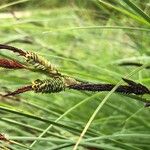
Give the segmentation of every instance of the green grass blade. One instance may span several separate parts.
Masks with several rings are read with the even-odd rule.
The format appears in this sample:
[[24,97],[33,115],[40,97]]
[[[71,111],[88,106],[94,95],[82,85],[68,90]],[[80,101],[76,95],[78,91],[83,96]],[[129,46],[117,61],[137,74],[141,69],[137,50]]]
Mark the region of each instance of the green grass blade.
[[143,18],[149,23],[150,23],[150,17],[141,9],[135,5],[132,1],[128,0],[124,0],[123,2],[124,2],[130,7],[138,14]]

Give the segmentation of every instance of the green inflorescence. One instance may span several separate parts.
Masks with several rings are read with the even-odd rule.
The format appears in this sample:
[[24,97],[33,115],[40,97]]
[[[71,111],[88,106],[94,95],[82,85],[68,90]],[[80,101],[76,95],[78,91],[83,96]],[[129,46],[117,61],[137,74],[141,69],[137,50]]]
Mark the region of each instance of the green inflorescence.
[[35,80],[32,84],[32,89],[37,93],[55,93],[65,90],[65,83],[63,78],[61,77],[55,77],[57,78],[52,78],[44,80],[40,80],[40,79]]

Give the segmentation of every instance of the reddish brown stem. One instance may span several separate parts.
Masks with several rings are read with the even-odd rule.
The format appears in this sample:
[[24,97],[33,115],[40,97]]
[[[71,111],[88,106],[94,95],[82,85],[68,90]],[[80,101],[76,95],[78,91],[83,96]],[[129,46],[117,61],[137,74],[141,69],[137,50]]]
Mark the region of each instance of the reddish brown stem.
[[20,88],[13,92],[7,93],[9,94],[4,95],[4,97],[17,95],[18,94],[23,93],[29,91],[33,90],[32,89],[32,87],[33,86],[30,85]]
[[7,45],[1,44],[0,45],[0,49],[5,49],[15,52],[15,53],[19,53],[21,56],[25,56],[26,55],[26,51],[25,53],[22,49],[19,49],[15,47]]
[[21,69],[26,67],[24,66],[20,63],[16,61],[7,59],[0,59],[0,67],[11,69]]

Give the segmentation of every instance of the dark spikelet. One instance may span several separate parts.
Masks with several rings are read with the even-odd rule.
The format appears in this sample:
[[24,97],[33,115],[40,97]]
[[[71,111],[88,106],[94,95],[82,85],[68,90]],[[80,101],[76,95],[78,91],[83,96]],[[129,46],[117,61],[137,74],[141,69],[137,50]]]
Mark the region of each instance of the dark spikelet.
[[[97,92],[95,91],[99,92],[106,91],[110,91],[116,86],[112,84],[75,84],[77,85],[73,85],[69,86],[70,89],[81,90],[88,91],[92,91]],[[128,86],[119,86],[116,90],[116,92],[127,94],[133,93],[134,91]]]
[[[132,81],[132,82],[129,80],[126,81],[130,81],[130,85],[121,85],[117,88],[115,92],[117,92],[127,94],[134,94],[138,95],[149,94],[150,92],[148,88],[143,85],[138,83],[138,84]],[[68,88],[77,90],[92,91],[99,91],[97,92],[106,91],[110,91],[116,86],[112,84],[90,84],[86,83],[88,84],[75,84],[68,87]]]
[[3,95],[3,97],[14,96],[21,93],[28,92],[26,91],[31,91],[32,90],[32,86],[30,85],[28,86],[27,86],[20,88],[13,92],[11,92],[5,95]]
[[97,92],[102,91],[109,91],[116,85],[106,84],[90,84],[86,83],[88,84],[84,83],[86,84],[82,83],[84,84],[77,84],[69,86],[70,89],[82,90],[91,91],[99,91]]
[[124,78],[122,78],[124,82],[126,82],[128,85],[133,86],[137,86],[137,83],[131,80]]
[[137,83],[133,81],[128,79],[122,78],[129,86],[129,87],[131,90],[131,92],[132,90],[134,94],[141,95],[146,94],[150,94],[150,90],[145,86],[139,83]]
[[12,51],[12,52],[20,54],[21,56],[25,56],[26,55],[26,51],[25,53],[22,49],[19,49],[15,47],[7,45],[1,44],[0,45],[0,49],[6,49]]
[[20,69],[25,68],[23,65],[16,61],[7,59],[0,59],[0,67],[11,69]]

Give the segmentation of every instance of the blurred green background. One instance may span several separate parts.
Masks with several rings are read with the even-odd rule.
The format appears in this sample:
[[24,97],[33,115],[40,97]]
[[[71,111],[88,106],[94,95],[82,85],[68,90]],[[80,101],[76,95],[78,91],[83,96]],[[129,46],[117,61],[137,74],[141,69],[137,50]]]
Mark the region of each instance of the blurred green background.
[[[33,0],[3,0],[0,4],[0,43],[7,44],[30,51],[35,52],[44,57],[57,66],[59,70],[63,73],[81,80],[97,83],[111,83],[116,84],[126,75],[133,71],[136,67],[119,67],[117,63],[134,61],[145,64],[150,62],[150,19],[148,15],[150,15],[150,0],[124,0],[120,1],[104,0],[45,0],[41,1]],[[37,94],[32,92],[28,92],[11,98],[6,98],[0,97],[0,133],[4,134],[15,143],[10,144],[0,141],[1,149],[17,149],[50,150],[59,149],[68,150],[73,149],[73,147],[89,119],[97,107],[102,101],[108,92],[97,93],[91,92],[83,92],[71,90],[67,90],[56,94]],[[150,150],[150,119],[149,117],[150,109],[144,107],[143,103],[135,100],[124,95],[113,93],[96,116],[82,140],[78,148],[80,150],[108,150]],[[0,93],[3,94],[29,84],[36,79],[43,79],[47,78],[45,75],[24,70],[11,70],[0,68]],[[147,86],[150,86],[149,70],[144,69],[135,73],[130,79],[141,83]],[[11,52],[0,50],[0,58],[12,58],[24,63],[25,62],[22,58]],[[51,123],[53,124],[47,132],[47,128]],[[142,96],[149,99],[149,95]]]

